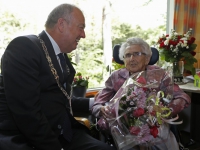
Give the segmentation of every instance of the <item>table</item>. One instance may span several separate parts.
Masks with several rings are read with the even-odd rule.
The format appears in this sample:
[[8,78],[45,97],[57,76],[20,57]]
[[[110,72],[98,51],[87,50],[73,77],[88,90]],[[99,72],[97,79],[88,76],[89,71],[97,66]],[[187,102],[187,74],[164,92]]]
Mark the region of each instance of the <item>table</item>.
[[183,110],[180,114],[180,118],[182,118],[184,123],[181,125],[179,126],[184,130],[188,132],[190,132],[191,138],[199,142],[200,140],[200,88],[194,86],[194,83],[189,83],[181,85],[178,86],[188,94],[190,95],[191,99],[191,105],[187,108]]
[[200,93],[200,88],[198,87],[196,87],[195,88],[194,83],[186,83],[188,84],[179,85],[180,88],[186,92],[199,93]]

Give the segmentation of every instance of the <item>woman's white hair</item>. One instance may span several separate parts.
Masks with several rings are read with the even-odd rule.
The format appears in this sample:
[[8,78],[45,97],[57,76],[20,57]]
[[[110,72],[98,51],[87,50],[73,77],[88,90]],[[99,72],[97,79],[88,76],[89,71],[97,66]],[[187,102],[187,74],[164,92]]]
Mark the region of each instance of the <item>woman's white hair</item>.
[[151,49],[148,43],[143,40],[143,39],[136,37],[131,37],[133,38],[128,38],[127,41],[122,44],[119,50],[119,56],[120,60],[124,61],[123,55],[124,57],[125,52],[127,49],[128,48],[133,45],[139,45],[141,47],[143,54],[144,52],[147,56],[151,57],[152,53]]

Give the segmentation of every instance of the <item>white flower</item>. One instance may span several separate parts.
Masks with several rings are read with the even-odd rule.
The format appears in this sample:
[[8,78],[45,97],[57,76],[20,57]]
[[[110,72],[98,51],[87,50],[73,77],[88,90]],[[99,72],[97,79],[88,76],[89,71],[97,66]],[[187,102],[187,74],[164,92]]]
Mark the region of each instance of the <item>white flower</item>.
[[178,47],[177,47],[172,51],[174,52],[178,52]]
[[187,39],[188,38],[184,37],[179,40],[181,40],[186,41]]
[[131,100],[130,105],[134,105],[134,102],[132,101]]
[[159,38],[164,38],[165,36],[163,33],[160,37],[159,35]]
[[181,42],[180,42],[176,45],[177,49],[181,44]]
[[187,47],[188,46],[187,43],[184,43],[184,47]]
[[164,45],[168,45],[169,44],[169,40],[168,39],[164,41]]
[[177,36],[179,34],[176,32],[174,32],[174,35]]

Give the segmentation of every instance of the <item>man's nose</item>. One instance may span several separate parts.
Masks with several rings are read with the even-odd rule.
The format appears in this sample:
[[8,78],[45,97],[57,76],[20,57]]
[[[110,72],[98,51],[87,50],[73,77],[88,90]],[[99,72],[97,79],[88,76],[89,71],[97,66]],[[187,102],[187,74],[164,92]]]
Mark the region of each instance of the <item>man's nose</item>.
[[84,38],[86,37],[85,31],[83,30],[81,34],[81,37]]

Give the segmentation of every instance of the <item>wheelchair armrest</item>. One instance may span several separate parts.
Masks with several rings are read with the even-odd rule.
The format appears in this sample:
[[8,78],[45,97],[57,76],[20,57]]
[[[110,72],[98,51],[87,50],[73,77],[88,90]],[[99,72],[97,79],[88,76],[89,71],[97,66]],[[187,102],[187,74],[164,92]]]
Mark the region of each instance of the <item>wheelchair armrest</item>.
[[89,129],[90,129],[90,125],[91,125],[89,120],[87,118],[81,117],[74,117],[77,121],[84,125]]

